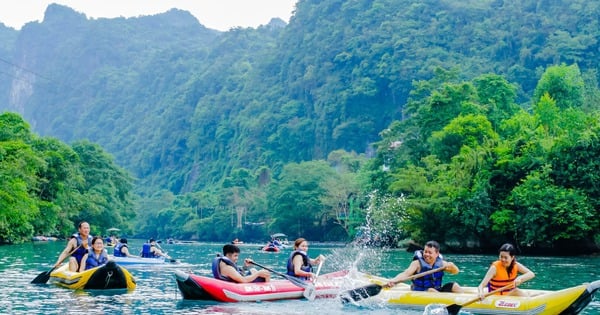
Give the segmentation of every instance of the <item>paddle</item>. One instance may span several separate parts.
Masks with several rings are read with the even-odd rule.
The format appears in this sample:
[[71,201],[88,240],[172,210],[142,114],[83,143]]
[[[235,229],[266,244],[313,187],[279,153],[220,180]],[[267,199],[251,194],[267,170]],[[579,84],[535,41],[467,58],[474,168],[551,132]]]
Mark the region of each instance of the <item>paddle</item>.
[[[446,305],[446,310],[449,315],[457,315],[462,307],[466,306],[481,300],[482,299],[478,296],[479,297],[473,298],[474,299],[468,301],[461,304],[454,304],[447,306]],[[505,286],[487,293],[482,297],[486,297],[497,293],[513,287],[516,286],[512,283]],[[433,312],[435,313],[433,314],[439,314],[437,313]]]
[[314,286],[316,283],[322,267],[324,261],[322,259],[319,264],[317,270],[317,274],[316,272],[312,285],[313,283],[313,285],[307,288],[303,293],[304,297],[313,302],[316,297],[316,290]]
[[[59,266],[54,266],[49,270],[41,273],[37,276],[30,282],[33,284],[46,284],[50,277],[50,274]],[[67,255],[67,257],[71,256],[81,245],[79,245]]]
[[282,277],[288,280],[294,284],[295,285],[300,287],[304,289],[303,296],[308,299],[310,299],[311,294],[311,290],[314,291],[314,286],[312,283],[308,283],[295,277],[275,271],[267,267],[261,265],[253,261],[250,261],[250,263]]
[[[384,286],[379,284],[373,284],[350,290],[347,291],[341,294],[341,299],[343,303],[347,303],[353,301],[357,301],[371,297],[376,295],[380,293]],[[441,271],[445,269],[445,267],[440,267],[422,273],[416,274],[405,279],[404,281],[412,280],[431,274]]]

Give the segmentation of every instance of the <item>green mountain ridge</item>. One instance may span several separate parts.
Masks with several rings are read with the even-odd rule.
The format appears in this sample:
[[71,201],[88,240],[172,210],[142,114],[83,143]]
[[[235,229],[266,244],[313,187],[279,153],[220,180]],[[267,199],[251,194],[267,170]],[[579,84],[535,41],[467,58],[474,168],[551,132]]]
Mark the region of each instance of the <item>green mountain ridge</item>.
[[[515,97],[521,107],[531,111],[530,99],[545,69],[554,65],[573,64],[597,81],[600,4],[588,1],[544,0],[426,1],[398,0],[300,0],[288,25],[277,19],[256,29],[236,28],[224,33],[205,28],[190,13],[174,9],[163,14],[138,18],[90,19],[63,5],[49,5],[42,23],[29,23],[19,31],[0,27],[0,58],[6,61],[0,64],[0,109],[18,112],[31,124],[33,132],[70,142],[87,139],[99,144],[136,178],[135,190],[143,199],[158,194],[181,196],[197,194],[207,201],[213,187],[223,187],[231,196],[230,206],[252,198],[263,198],[264,191],[238,189],[249,177],[274,178],[297,171],[291,164],[325,160],[340,150],[370,157],[380,154],[382,136],[397,123],[415,115],[411,100],[420,99],[418,83],[436,78],[438,68],[453,69],[459,80],[472,80],[488,73],[498,74],[515,84]],[[226,238],[226,234],[204,236],[193,233],[206,223],[202,205],[195,205],[199,218],[179,220],[189,223],[185,237]],[[176,215],[181,208],[155,205],[166,219]],[[324,216],[313,221],[336,227],[335,220]],[[269,216],[255,208],[250,219],[257,221]],[[172,234],[147,224],[145,232]],[[345,234],[334,229],[331,239]],[[312,231],[297,226],[298,233]],[[165,204],[173,197],[163,197]]]

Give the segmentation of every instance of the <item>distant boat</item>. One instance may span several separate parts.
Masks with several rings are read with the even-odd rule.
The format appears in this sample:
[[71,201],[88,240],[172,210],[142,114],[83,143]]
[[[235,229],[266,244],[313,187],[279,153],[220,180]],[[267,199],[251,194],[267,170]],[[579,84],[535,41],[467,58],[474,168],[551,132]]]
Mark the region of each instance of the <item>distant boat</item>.
[[32,236],[32,241],[56,241],[59,240],[55,237],[38,236],[34,236],[33,238]]
[[285,245],[289,245],[289,241],[288,240],[287,235],[286,235],[282,233],[276,233],[272,235],[271,236],[272,240],[277,240],[280,244]]

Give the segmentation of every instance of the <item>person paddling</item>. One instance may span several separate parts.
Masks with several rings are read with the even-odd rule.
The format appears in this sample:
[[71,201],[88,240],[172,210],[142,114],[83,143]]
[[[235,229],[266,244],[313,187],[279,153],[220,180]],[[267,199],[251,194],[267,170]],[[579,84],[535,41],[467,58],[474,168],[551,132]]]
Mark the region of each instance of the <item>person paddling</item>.
[[[514,282],[514,286],[510,288],[497,293],[496,294],[506,295],[527,296],[525,292],[517,288],[517,286],[526,281],[533,279],[535,275],[532,271],[517,261],[516,256],[516,249],[511,243],[506,243],[501,246],[499,250],[499,259],[492,264],[478,287],[478,292],[482,300],[484,298],[486,291],[490,292]],[[518,276],[519,272],[523,275]]]
[[446,267],[443,270],[426,276],[416,278],[412,280],[411,290],[416,291],[451,292],[463,292],[462,288],[455,282],[449,282],[442,286],[442,281],[445,270],[452,274],[456,274],[460,272],[459,268],[452,262],[445,261],[439,251],[440,245],[435,241],[428,241],[425,245],[423,250],[416,251],[414,255],[413,260],[407,269],[390,280],[386,286],[391,287],[401,282],[405,281],[410,277],[416,274],[422,273],[439,268]]
[[90,231],[90,227],[89,223],[83,221],[78,224],[78,230],[79,232],[72,235],[65,248],[61,253],[53,267],[57,268],[70,254],[69,261],[69,270],[73,272],[77,272],[84,271],[80,269],[81,261],[83,257],[88,251],[89,246],[91,246],[92,242],[92,236],[89,235]]

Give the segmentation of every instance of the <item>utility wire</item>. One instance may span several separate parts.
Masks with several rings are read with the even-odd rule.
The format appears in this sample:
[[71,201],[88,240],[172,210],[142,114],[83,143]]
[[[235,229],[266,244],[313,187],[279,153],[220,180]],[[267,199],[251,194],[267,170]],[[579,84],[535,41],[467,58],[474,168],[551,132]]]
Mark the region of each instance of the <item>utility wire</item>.
[[[21,69],[34,75],[40,78],[50,81],[52,81],[52,80],[33,71],[13,63],[5,59],[0,57],[0,61],[17,68]],[[13,77],[17,78],[14,76],[13,76]]]

